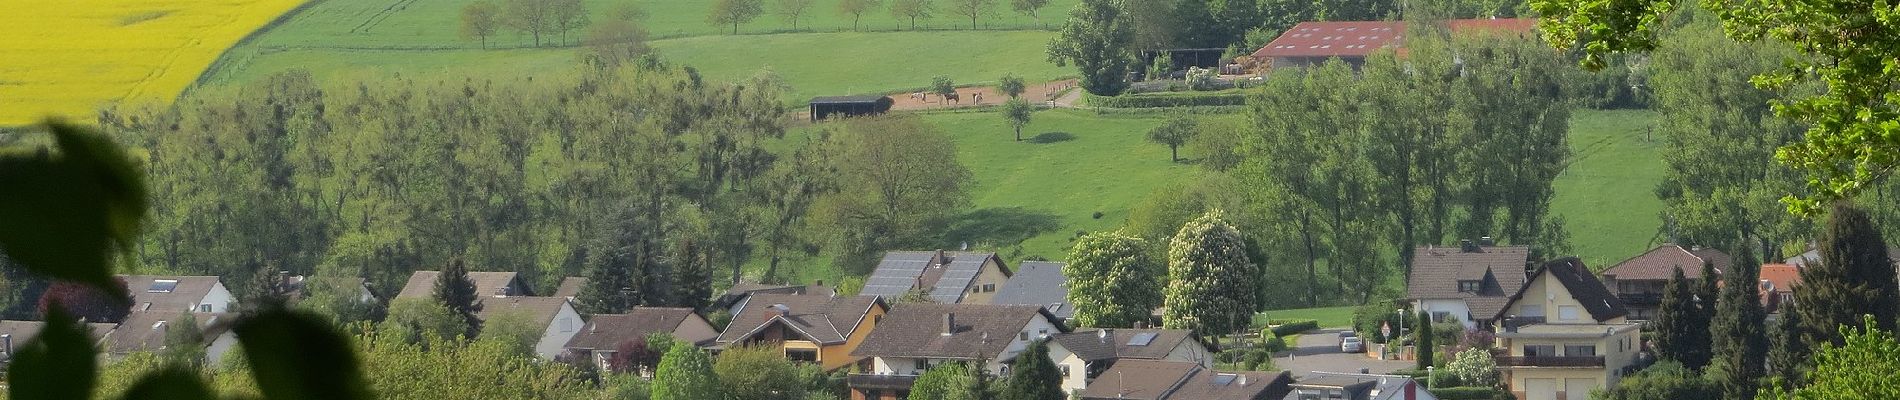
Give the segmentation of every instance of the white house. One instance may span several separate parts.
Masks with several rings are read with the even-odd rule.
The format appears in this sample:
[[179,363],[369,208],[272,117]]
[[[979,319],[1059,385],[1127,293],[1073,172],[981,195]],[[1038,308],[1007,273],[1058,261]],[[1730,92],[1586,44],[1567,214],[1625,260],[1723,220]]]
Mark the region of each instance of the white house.
[[1045,308],[1031,305],[929,304],[901,304],[892,307],[875,330],[850,354],[871,359],[867,374],[854,375],[848,379],[853,391],[853,398],[885,398],[905,395],[916,377],[937,366],[952,362],[963,362],[978,365],[991,376],[1006,376],[1017,356],[1032,343],[1068,331]]
[[534,346],[535,354],[543,359],[552,360],[562,352],[564,347],[580,330],[583,325],[581,317],[566,298],[517,296],[510,297],[482,298],[482,309],[477,316],[485,322],[513,314],[543,328],[541,337]]
[[1064,377],[1062,387],[1071,393],[1078,393],[1119,361],[1133,359],[1183,362],[1197,364],[1206,369],[1213,369],[1213,356],[1191,331],[1158,329],[1090,329],[1053,335],[1049,345],[1049,353]]
[[[106,353],[116,359],[135,352],[163,352],[172,344],[167,341],[168,334],[175,329],[179,329],[186,312],[150,311],[134,311],[118,324],[115,329],[105,335],[102,344]],[[207,342],[198,344],[205,347],[205,365],[215,365],[223,360],[226,354],[237,347],[236,335],[231,331],[232,320],[236,318],[236,314],[191,312],[189,314]]]
[[183,312],[216,313],[230,312],[232,306],[235,302],[235,298],[216,276],[170,276],[148,275],[121,275],[129,294],[133,296],[132,311],[146,311],[166,313],[175,315]]
[[1412,273],[1408,282],[1408,296],[1413,302],[1413,310],[1427,312],[1435,323],[1448,323],[1455,320],[1469,330],[1487,322],[1501,310],[1510,295],[1516,292],[1524,285],[1529,252],[1528,246],[1492,246],[1489,238],[1477,242],[1465,241],[1458,247],[1438,247],[1432,246],[1415,248],[1412,264]]

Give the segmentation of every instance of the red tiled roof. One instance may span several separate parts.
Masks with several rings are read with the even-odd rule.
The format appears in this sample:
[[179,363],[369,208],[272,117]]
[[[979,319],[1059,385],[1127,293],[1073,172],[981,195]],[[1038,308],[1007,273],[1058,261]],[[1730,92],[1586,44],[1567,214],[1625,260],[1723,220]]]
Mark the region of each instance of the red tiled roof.
[[1772,289],[1777,292],[1792,292],[1794,286],[1800,283],[1800,267],[1787,264],[1766,264],[1761,267],[1760,278],[1762,281],[1772,284]]
[[[1252,57],[1256,59],[1279,57],[1336,57],[1365,56],[1378,49],[1390,47],[1402,47],[1406,27],[1403,21],[1327,21],[1323,22],[1302,22],[1289,29],[1280,36],[1254,53]],[[1529,18],[1514,18],[1510,19],[1465,19],[1448,21],[1452,32],[1508,31],[1513,32],[1529,32],[1534,30],[1537,20]]]
[[1619,280],[1666,280],[1672,277],[1675,268],[1681,268],[1686,278],[1701,279],[1703,263],[1713,263],[1715,270],[1718,274],[1729,266],[1731,259],[1728,255],[1717,250],[1698,248],[1691,250],[1672,244],[1665,244],[1642,254],[1619,263],[1604,271],[1603,275],[1612,275]]

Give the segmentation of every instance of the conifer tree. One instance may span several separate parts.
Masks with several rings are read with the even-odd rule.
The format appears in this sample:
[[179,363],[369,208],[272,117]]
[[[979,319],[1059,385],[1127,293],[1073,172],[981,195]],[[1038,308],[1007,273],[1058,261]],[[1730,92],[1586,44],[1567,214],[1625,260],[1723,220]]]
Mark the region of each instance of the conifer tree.
[[708,307],[712,296],[712,286],[711,266],[707,254],[690,240],[681,245],[678,266],[676,272],[679,276],[675,280],[677,287],[675,291],[675,306],[692,308],[696,310],[703,310]]
[[1707,365],[1710,355],[1709,332],[1706,318],[1696,300],[1695,289],[1678,266],[1668,282],[1662,301],[1662,307],[1654,322],[1656,330],[1655,347],[1659,359],[1676,361],[1691,370],[1698,370]]
[[450,310],[463,318],[469,325],[467,335],[473,338],[479,331],[480,321],[477,315],[482,306],[474,284],[468,276],[468,272],[462,260],[458,258],[447,263],[439,274],[434,289],[434,297]]
[[1724,391],[1724,399],[1752,400],[1765,373],[1765,365],[1769,343],[1766,334],[1765,313],[1760,302],[1759,287],[1759,267],[1750,252],[1744,251],[1725,275],[1717,312],[1712,326],[1714,350],[1712,365],[1720,369],[1719,379]]
[[1014,366],[1001,391],[998,398],[1002,400],[1062,400],[1067,398],[1061,387],[1062,379],[1061,373],[1048,355],[1047,339],[1035,341],[1017,357],[1018,362]]
[[1833,208],[1820,241],[1821,262],[1802,268],[1800,289],[1794,291],[1794,311],[1801,314],[1802,332],[1808,344],[1813,347],[1823,343],[1842,344],[1839,334],[1841,326],[1858,327],[1863,315],[1870,315],[1881,330],[1893,332],[1900,294],[1896,294],[1895,272],[1881,235],[1864,212],[1841,202]]
[[628,261],[630,255],[622,254],[610,246],[600,246],[596,245],[588,251],[587,274],[587,286],[576,296],[576,305],[583,314],[610,314],[623,312],[638,304],[638,286],[634,268]]
[[1418,326],[1414,332],[1415,339],[1417,370],[1423,370],[1434,365],[1435,351],[1433,328],[1429,313],[1421,310],[1417,318]]
[[1804,373],[1808,366],[1808,359],[1812,354],[1812,350],[1801,336],[1800,313],[1783,311],[1771,337],[1773,345],[1768,356],[1770,377],[1778,380],[1785,387],[1798,387],[1803,385]]

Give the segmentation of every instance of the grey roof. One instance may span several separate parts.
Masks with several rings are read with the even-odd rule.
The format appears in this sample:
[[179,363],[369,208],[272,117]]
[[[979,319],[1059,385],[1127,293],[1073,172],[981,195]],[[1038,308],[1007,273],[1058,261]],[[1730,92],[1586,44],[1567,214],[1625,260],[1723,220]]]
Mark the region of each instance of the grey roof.
[[[1394,400],[1409,399],[1405,395],[1408,388],[1418,388],[1418,384],[1411,377],[1396,375],[1362,374],[1327,372],[1314,371],[1306,374],[1304,378],[1294,385],[1300,385],[1320,387],[1340,387],[1345,386],[1358,387],[1366,382],[1372,382],[1371,392],[1379,393],[1377,397],[1367,397],[1371,400]],[[1436,398],[1424,390],[1417,390],[1420,396],[1417,400],[1430,400]],[[1287,400],[1297,400],[1297,394],[1289,393]]]
[[1276,399],[1290,392],[1291,375],[1288,371],[1265,372],[1233,372],[1208,370],[1195,363],[1149,360],[1130,360],[1116,363],[1089,384],[1080,397],[1087,400],[1253,400]]
[[825,96],[815,97],[809,101],[813,104],[837,104],[856,103],[860,104],[873,103],[885,103],[892,102],[887,96],[879,95],[850,95],[848,96]]
[[[1067,330],[1041,307],[996,305],[919,303],[894,305],[876,328],[851,355],[859,357],[904,357],[908,358],[983,359],[999,356],[1035,318],[1049,318],[1059,332]],[[948,335],[944,333],[944,324],[947,314],[955,323]]]
[[982,271],[983,263],[996,257],[995,253],[969,252],[938,252],[895,251],[888,252],[868,279],[860,294],[898,298],[915,288],[927,288],[927,297],[938,303],[957,303],[968,290],[970,284]]
[[[1587,310],[1597,322],[1603,322],[1629,314],[1621,300],[1617,297],[1577,258],[1572,257],[1548,262],[1530,277],[1534,281],[1537,277],[1547,275],[1559,281],[1576,301]],[[1505,318],[1509,308],[1508,303],[1492,315],[1499,319]],[[1531,286],[1527,285],[1509,298],[1512,303],[1519,299]],[[1473,309],[1474,315],[1482,316],[1487,314],[1477,314]]]
[[[135,311],[127,316],[104,340],[104,349],[110,354],[123,354],[144,351],[158,351],[166,345],[166,335],[172,324],[183,316],[183,312],[155,311]],[[205,339],[210,340],[228,331],[236,314],[222,313],[195,313],[191,313],[202,331]]]
[[[1104,335],[1101,329],[1088,329],[1067,333],[1052,335],[1052,340],[1085,361],[1096,361],[1114,359],[1164,359],[1184,341],[1197,340],[1190,330],[1149,329],[1107,329]],[[1135,345],[1137,337],[1147,339],[1145,345]]]
[[534,326],[545,328],[551,324],[564,306],[570,301],[566,298],[552,297],[513,296],[502,298],[481,298],[482,308],[476,316],[485,322],[498,316],[517,313],[527,317]]
[[[220,282],[217,276],[171,276],[149,275],[122,275],[128,292],[133,298],[133,309],[138,310],[170,313],[175,314],[194,310],[211,292]],[[154,283],[160,280],[174,280],[178,282],[167,291],[154,291]],[[150,304],[149,308],[145,307],[146,302]]]
[[561,282],[554,293],[551,297],[558,297],[569,298],[577,296],[587,284],[588,279],[584,277],[566,277]]
[[1049,309],[1051,313],[1064,320],[1070,318],[1075,311],[1066,299],[1067,291],[1067,281],[1063,273],[1064,264],[1055,262],[1025,261],[1020,264],[1014,274],[998,291],[990,303],[1008,305],[1038,305]]
[[763,294],[797,294],[804,295],[835,296],[837,292],[833,288],[825,286],[820,281],[806,286],[767,284],[748,282],[738,282],[731,287],[714,301],[713,308],[727,308],[742,302],[749,296]]
[[[1473,316],[1480,318],[1496,314],[1505,303],[1504,298],[1520,290],[1526,281],[1525,268],[1529,258],[1529,246],[1478,246],[1476,251],[1466,251],[1458,247],[1415,247],[1412,274],[1407,286],[1408,297],[1414,299],[1464,299]],[[1459,280],[1480,280],[1483,287],[1476,293],[1459,291]]]
[[697,345],[701,345],[711,342],[715,337],[679,337],[678,328],[686,321],[694,319],[705,320],[689,308],[673,308],[637,307],[624,314],[595,314],[585,325],[564,347],[570,349],[615,349],[620,343],[635,339],[643,339],[652,333],[665,333],[674,334],[676,339]]
[[[478,297],[488,297],[497,295],[502,288],[522,288],[517,282],[518,273],[512,272],[482,272],[470,271],[468,274],[469,280],[473,282]],[[395,298],[425,298],[433,296],[435,285],[439,275],[439,271],[415,271]],[[507,293],[511,296],[522,296],[533,295],[524,291],[523,293]]]
[[736,315],[716,340],[720,343],[730,343],[744,340],[773,323],[781,323],[804,334],[808,338],[821,344],[833,344],[847,341],[872,308],[884,306],[881,300],[874,296],[840,297],[813,295],[755,294]]

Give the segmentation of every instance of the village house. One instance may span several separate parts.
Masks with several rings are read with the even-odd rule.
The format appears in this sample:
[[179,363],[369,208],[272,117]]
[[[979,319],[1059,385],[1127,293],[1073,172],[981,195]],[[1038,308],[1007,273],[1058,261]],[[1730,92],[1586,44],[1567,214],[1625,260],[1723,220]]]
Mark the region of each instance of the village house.
[[1051,335],[1048,354],[1056,363],[1063,378],[1062,388],[1073,393],[1082,391],[1120,360],[1155,360],[1194,363],[1206,368],[1213,368],[1213,355],[1192,331],[1168,329],[1089,329]]
[[[42,321],[30,321],[0,320],[0,374],[4,374],[17,350],[38,336],[46,323]],[[88,333],[92,343],[96,345],[103,341],[118,325],[110,323],[87,323]]]
[[1435,323],[1448,323],[1455,321],[1469,330],[1490,323],[1493,316],[1503,309],[1508,297],[1524,285],[1530,253],[1528,246],[1495,246],[1489,237],[1476,242],[1464,241],[1457,247],[1420,247],[1414,249],[1411,276],[1407,284],[1408,297],[1413,303],[1412,309],[1427,312]]
[[822,280],[809,285],[784,285],[764,284],[752,282],[740,282],[736,283],[712,302],[712,309],[726,309],[730,315],[738,315],[751,295],[762,294],[810,295],[829,297],[837,295],[835,289],[825,286]]
[[935,252],[903,251],[888,252],[866,280],[860,294],[881,296],[890,299],[901,299],[915,291],[921,292],[928,301],[947,304],[963,303],[970,304],[989,304],[998,290],[1010,277],[1011,273],[995,253],[971,252],[948,252],[940,250]]
[[1794,304],[1794,290],[1801,280],[1800,273],[1802,267],[1788,264],[1764,264],[1760,270],[1760,293],[1763,299],[1764,310],[1771,314],[1779,314],[1784,308]]
[[[521,280],[517,272],[483,272],[471,271],[466,274],[475,287],[477,296],[486,297],[533,296],[533,291]],[[417,271],[412,274],[396,297],[397,299],[410,298],[433,298],[435,286],[439,278],[440,271]]]
[[539,331],[540,335],[534,347],[535,354],[545,360],[551,360],[560,355],[565,345],[575,336],[582,326],[581,316],[566,298],[548,297],[513,296],[482,299],[482,309],[476,315],[483,322],[493,321],[499,318],[522,318]]
[[[145,352],[159,353],[169,349],[168,334],[175,329],[180,329],[186,312],[162,311],[134,311],[102,338],[102,348],[105,354],[114,359],[122,358],[132,353]],[[192,312],[189,314],[207,342],[198,344],[205,347],[205,361],[207,365],[214,365],[222,360],[229,351],[237,348],[237,338],[230,328],[237,314]]]
[[186,312],[217,313],[229,312],[236,300],[232,293],[222,284],[218,276],[169,276],[147,275],[119,275],[125,282],[127,291],[133,297],[132,311],[148,311],[175,314]]
[[1067,332],[1066,328],[1042,307],[968,304],[946,304],[914,303],[895,305],[852,355],[870,359],[870,363],[860,363],[860,369],[869,373],[852,375],[847,379],[853,400],[878,399],[904,399],[918,376],[939,365],[954,362],[967,363],[992,376],[1006,376],[1016,357],[1034,341]]
[[563,346],[566,354],[576,360],[590,360],[602,371],[609,370],[609,363],[619,350],[621,344],[637,340],[644,340],[650,335],[664,332],[679,341],[697,346],[711,345],[719,334],[709,322],[689,308],[636,307],[623,314],[596,314]]
[[829,371],[857,364],[864,357],[854,354],[873,332],[890,308],[877,296],[856,296],[840,297],[817,295],[753,294],[716,340],[718,348],[751,345],[779,348],[789,360],[817,364]]
[[1637,369],[1641,344],[1640,324],[1627,321],[1628,312],[1617,298],[1575,257],[1548,262],[1532,275],[1522,289],[1510,297],[1504,308],[1495,315],[1502,322],[1496,333],[1497,345],[1507,353],[1497,358],[1502,380],[1513,394],[1523,400],[1555,400],[1584,398],[1593,390],[1614,387],[1621,378]]
[[1044,307],[1060,321],[1067,323],[1075,311],[1067,299],[1067,280],[1062,271],[1065,265],[1061,263],[1037,261],[1025,261],[1020,264],[1018,269],[997,292],[989,304],[1008,305],[1035,305]]
[[1357,373],[1311,372],[1289,385],[1293,388],[1283,399],[1292,400],[1437,400],[1436,396],[1430,393],[1424,386],[1407,376]]
[[[1298,23],[1252,54],[1250,58],[1269,68],[1295,68],[1317,65],[1331,59],[1338,59],[1355,69],[1363,66],[1367,56],[1380,49],[1402,48],[1407,28],[1405,21],[1310,21]],[[1507,18],[1503,19],[1460,19],[1447,21],[1450,31],[1455,34],[1468,34],[1478,32],[1502,32],[1523,34],[1534,31],[1537,20],[1528,18]]]
[[1225,372],[1215,371],[1199,363],[1156,360],[1126,360],[1105,371],[1102,377],[1089,385],[1078,397],[1085,400],[1278,400],[1291,391],[1292,378],[1289,372]]
[[1732,259],[1726,253],[1713,249],[1694,247],[1685,248],[1674,244],[1665,244],[1619,263],[1603,271],[1602,278],[1605,285],[1613,290],[1629,310],[1631,320],[1647,320],[1654,318],[1659,309],[1668,281],[1679,267],[1687,279],[1702,279],[1704,263],[1711,263],[1718,275],[1731,266]]

